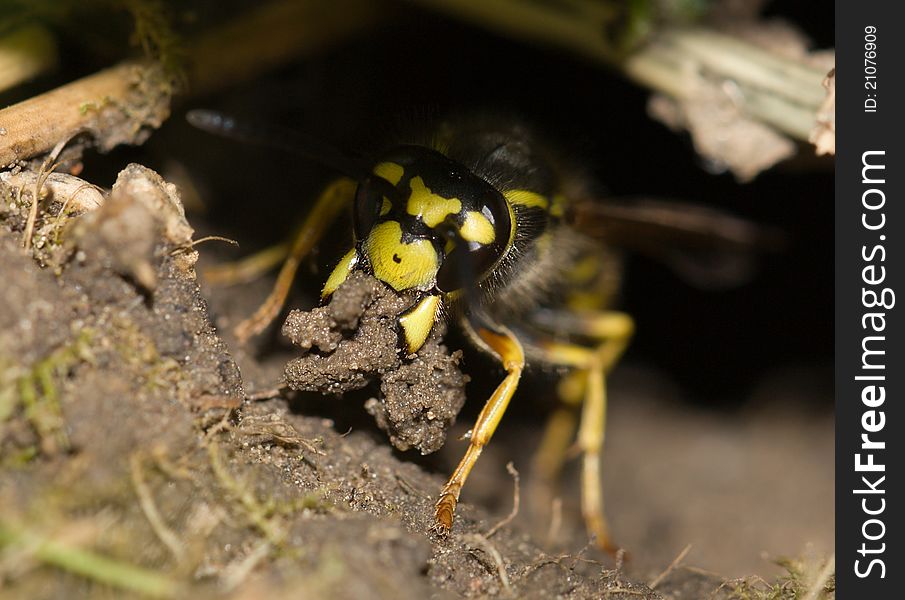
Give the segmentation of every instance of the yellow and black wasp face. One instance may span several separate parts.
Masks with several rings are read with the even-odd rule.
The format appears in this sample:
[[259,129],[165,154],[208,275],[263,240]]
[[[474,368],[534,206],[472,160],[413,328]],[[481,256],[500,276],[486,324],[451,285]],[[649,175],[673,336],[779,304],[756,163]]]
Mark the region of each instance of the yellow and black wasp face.
[[514,217],[510,205],[498,190],[461,164],[432,149],[418,146],[400,146],[381,156],[367,178],[359,184],[355,198],[354,221],[358,267],[369,269],[377,278],[398,291],[411,290],[451,292],[484,278],[502,258],[510,246],[513,235]]

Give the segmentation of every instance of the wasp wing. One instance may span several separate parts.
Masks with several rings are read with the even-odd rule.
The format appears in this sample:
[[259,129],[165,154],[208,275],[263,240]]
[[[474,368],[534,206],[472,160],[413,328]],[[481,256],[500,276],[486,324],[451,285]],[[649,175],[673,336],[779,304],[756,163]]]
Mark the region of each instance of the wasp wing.
[[575,203],[565,216],[574,228],[609,245],[644,254],[669,266],[687,281],[701,288],[718,289],[740,285],[750,279],[759,253],[777,251],[784,245],[784,235],[773,228],[766,227],[712,208],[688,203],[642,198],[600,201],[588,200]]

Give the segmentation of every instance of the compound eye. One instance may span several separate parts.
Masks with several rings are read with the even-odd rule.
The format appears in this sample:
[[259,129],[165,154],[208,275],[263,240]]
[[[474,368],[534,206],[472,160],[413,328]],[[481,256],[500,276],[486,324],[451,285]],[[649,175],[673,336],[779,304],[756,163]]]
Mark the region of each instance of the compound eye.
[[365,239],[379,218],[384,198],[384,187],[381,183],[387,184],[378,178],[370,176],[359,184],[356,193],[354,205],[353,222],[356,239]]
[[476,247],[472,244],[463,245],[459,244],[445,257],[437,275],[437,286],[440,291],[447,292],[463,289],[470,285],[475,285],[486,277],[501,257],[504,249],[494,245]]
[[498,248],[501,255],[509,245],[513,234],[512,223],[513,214],[510,206],[507,200],[498,192],[494,189],[494,193],[487,196],[481,211],[492,223],[494,230],[494,243]]
[[481,208],[479,220],[482,216],[487,225],[482,228],[474,226],[466,220],[460,228],[454,247],[445,257],[437,275],[437,286],[441,291],[448,292],[458,290],[477,283],[486,278],[504,255],[511,242],[511,218],[508,205],[501,195],[495,194],[488,197]]

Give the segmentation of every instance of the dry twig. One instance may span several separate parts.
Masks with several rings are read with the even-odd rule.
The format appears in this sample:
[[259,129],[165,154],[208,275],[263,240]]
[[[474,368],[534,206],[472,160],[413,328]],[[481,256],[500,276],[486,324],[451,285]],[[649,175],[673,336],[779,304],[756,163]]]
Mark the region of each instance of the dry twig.
[[692,544],[688,544],[683,549],[675,558],[666,569],[662,572],[649,583],[648,587],[653,590],[678,566],[692,548]]
[[33,234],[35,225],[37,218],[42,190],[47,179],[57,166],[55,162],[69,139],[59,141],[53,149],[44,160],[36,178],[32,201],[23,237],[23,246],[28,251],[31,247]]
[[494,526],[487,532],[486,537],[490,538],[498,531],[512,521],[517,515],[519,511],[520,501],[520,479],[518,471],[514,467],[513,463],[509,462],[506,466],[507,470],[513,478],[514,485],[513,496],[513,507],[510,513],[502,520]]
[[223,588],[225,592],[230,592],[236,589],[246,580],[248,576],[261,561],[268,557],[272,549],[271,541],[265,540],[261,540],[256,547],[237,563],[230,565],[225,569],[226,573],[223,579]]
[[144,472],[141,455],[137,452],[130,456],[130,466],[132,481],[139,499],[139,503],[154,532],[160,540],[167,548],[179,564],[185,557],[185,551],[182,543],[176,534],[166,525],[155,504],[150,490],[144,478]]
[[826,562],[820,571],[811,583],[809,588],[802,600],[817,600],[823,592],[826,585],[829,580],[835,572],[835,555],[833,554]]
[[246,394],[245,399],[246,401],[253,402],[262,401],[280,397],[289,388],[283,387],[274,387]]
[[62,140],[68,140],[83,130],[92,133],[98,146],[104,152],[121,143],[141,143],[146,139],[149,129],[158,127],[169,114],[169,103],[172,90],[160,67],[149,62],[126,62],[0,110],[0,129],[6,132],[0,139],[0,166],[47,152]]

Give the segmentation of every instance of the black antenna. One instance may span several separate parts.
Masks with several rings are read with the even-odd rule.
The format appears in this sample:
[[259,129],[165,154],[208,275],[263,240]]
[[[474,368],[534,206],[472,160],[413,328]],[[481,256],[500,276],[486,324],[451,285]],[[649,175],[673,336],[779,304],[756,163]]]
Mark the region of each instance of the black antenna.
[[368,170],[364,160],[360,157],[354,156],[310,135],[296,131],[270,126],[265,124],[240,121],[226,114],[206,109],[194,109],[186,113],[186,120],[195,127],[206,132],[247,143],[274,148],[295,154],[333,169],[360,181],[367,175]]

